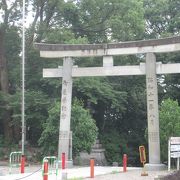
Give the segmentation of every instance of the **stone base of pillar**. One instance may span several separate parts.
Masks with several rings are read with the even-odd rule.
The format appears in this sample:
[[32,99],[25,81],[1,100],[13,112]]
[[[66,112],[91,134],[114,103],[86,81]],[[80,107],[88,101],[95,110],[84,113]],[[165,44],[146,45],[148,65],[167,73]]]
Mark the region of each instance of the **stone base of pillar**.
[[146,164],[145,165],[145,170],[148,171],[156,171],[167,170],[167,166],[164,164],[152,164],[148,163]]
[[67,168],[73,168],[73,162],[74,161],[70,160],[66,162]]
[[[65,168],[73,168],[73,161],[71,160],[69,160],[65,162]],[[59,167],[60,169],[62,165],[62,161],[59,161]]]

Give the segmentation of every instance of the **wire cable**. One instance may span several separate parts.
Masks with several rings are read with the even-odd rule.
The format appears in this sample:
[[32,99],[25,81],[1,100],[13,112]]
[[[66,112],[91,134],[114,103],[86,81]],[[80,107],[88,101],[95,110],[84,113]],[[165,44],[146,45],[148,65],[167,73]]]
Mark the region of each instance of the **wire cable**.
[[36,173],[40,171],[42,168],[42,167],[37,170],[26,176],[19,178],[13,180],[19,180],[24,179],[31,176]]

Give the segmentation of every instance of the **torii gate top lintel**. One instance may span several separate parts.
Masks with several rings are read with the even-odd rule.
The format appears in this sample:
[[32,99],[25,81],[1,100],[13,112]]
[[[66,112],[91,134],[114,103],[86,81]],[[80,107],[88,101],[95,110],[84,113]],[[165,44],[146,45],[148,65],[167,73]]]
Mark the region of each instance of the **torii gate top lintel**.
[[132,41],[116,43],[100,44],[51,44],[39,43],[35,43],[35,47],[39,49],[40,51],[41,57],[51,58],[72,57],[80,57],[101,56],[105,56],[133,54],[139,54],[151,52],[158,53],[169,52],[180,51],[180,36],[176,36],[172,37],[159,39],[146,40],[136,41]]

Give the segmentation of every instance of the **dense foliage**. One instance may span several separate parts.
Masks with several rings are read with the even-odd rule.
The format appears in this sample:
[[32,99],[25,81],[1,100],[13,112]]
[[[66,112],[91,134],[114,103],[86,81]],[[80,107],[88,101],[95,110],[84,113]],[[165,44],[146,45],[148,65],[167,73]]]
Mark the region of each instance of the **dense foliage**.
[[168,158],[168,143],[169,137],[180,137],[180,106],[179,106],[177,101],[173,101],[172,99],[166,99],[161,103],[160,116],[160,131],[161,145],[162,153],[161,151],[162,160],[167,162]]
[[[39,57],[39,52],[33,48],[33,42],[61,43],[70,44],[99,43],[116,42],[143,39],[157,38],[176,35],[180,34],[180,0],[174,0],[107,0],[73,0],[69,1],[61,0],[26,0],[26,11],[28,15],[29,24],[26,29],[26,45],[25,84],[26,88],[25,99],[25,116],[27,127],[27,140],[31,145],[49,148],[44,150],[46,153],[55,152],[57,148],[59,115],[60,98],[61,90],[61,80],[53,78],[54,79],[42,78],[42,68],[52,67],[56,68],[62,65],[62,60],[53,60],[43,59]],[[94,119],[99,131],[99,136],[106,150],[106,156],[109,163],[116,161],[121,162],[122,153],[129,153],[129,162],[131,165],[139,163],[138,146],[145,143],[145,132],[147,125],[145,77],[139,76],[130,76],[126,77],[109,77],[73,78],[73,99],[75,103],[72,108],[72,117],[71,117],[73,133],[74,155],[83,150],[89,151],[96,137],[97,129],[94,123]],[[22,3],[18,0],[4,0],[0,2],[0,136],[3,142],[18,143],[21,139],[21,36]],[[164,75],[158,76],[159,94],[159,103],[163,102],[160,117],[162,125],[164,117],[168,117],[163,109],[166,103],[165,99],[170,98],[176,100],[176,103],[170,101],[168,106],[176,109],[180,99],[179,89],[180,79],[178,74],[173,75]],[[144,56],[118,56],[114,58],[114,65],[133,65],[144,62]],[[76,58],[73,64],[82,67],[102,66],[102,57],[95,58]],[[157,60],[166,63],[179,62],[180,52],[167,54],[157,54]],[[177,119],[171,119],[161,127],[171,130],[170,126]],[[171,133],[165,135],[161,134],[162,142],[166,141]],[[163,160],[166,149],[165,142],[162,144]],[[85,135],[88,128],[92,130]]]

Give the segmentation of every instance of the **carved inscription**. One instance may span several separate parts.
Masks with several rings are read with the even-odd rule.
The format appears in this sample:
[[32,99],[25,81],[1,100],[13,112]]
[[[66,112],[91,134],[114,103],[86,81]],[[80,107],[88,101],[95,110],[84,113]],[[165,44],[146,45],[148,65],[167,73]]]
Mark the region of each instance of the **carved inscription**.
[[60,139],[69,139],[69,132],[67,131],[60,131]]
[[65,80],[63,80],[62,96],[61,107],[61,120],[65,120],[67,116],[67,102],[68,104],[67,99],[67,94],[68,82]]
[[150,132],[148,133],[149,141],[154,142],[158,142],[158,132]]
[[155,119],[155,115],[151,114],[149,116],[150,125],[154,126]]
[[[154,79],[152,77],[148,77],[147,80],[147,87],[148,103],[148,114],[149,124],[150,126],[154,126],[154,124],[156,117],[154,112],[155,108],[154,102],[155,104],[154,95],[154,85],[153,87],[154,83]],[[151,141],[155,140],[157,138],[150,138]],[[151,134],[153,133],[150,133],[149,136],[153,136]]]

